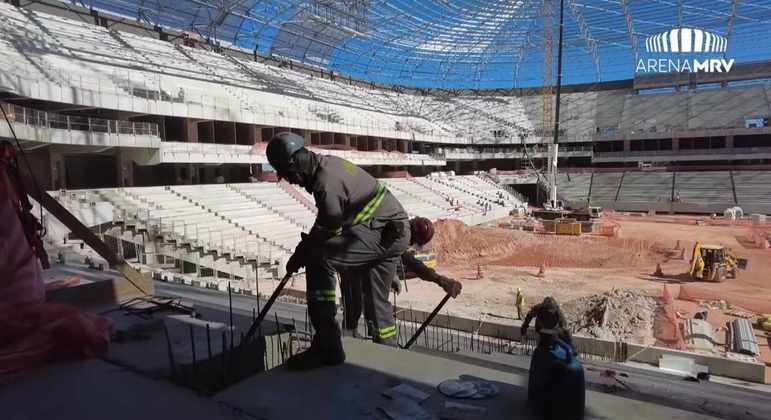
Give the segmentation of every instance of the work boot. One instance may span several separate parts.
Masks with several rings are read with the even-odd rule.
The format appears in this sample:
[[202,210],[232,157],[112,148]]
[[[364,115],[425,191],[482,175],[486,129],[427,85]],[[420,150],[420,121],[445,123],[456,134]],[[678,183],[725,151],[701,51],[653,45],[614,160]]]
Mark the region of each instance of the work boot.
[[297,371],[314,369],[325,366],[332,366],[342,364],[345,360],[345,355],[339,335],[323,339],[316,335],[310,347],[306,350],[287,359],[287,369]]
[[398,347],[398,337],[394,336],[389,338],[383,339],[377,337],[373,340],[375,343],[391,347]]

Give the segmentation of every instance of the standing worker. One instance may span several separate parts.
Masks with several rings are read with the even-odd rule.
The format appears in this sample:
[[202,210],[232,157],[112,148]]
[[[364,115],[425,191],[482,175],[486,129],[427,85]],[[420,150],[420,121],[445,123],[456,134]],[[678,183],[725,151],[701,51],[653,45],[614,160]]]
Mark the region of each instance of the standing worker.
[[296,133],[283,132],[274,136],[267,146],[266,153],[279,178],[300,186],[313,195],[318,211],[316,221],[308,234],[303,234],[301,241],[286,264],[286,273],[296,273],[302,266],[306,267],[308,311],[316,333],[309,349],[287,360],[287,368],[294,370],[303,370],[344,363],[345,358],[340,328],[336,320],[336,285],[335,272],[360,279],[363,289],[365,309],[372,314],[375,342],[394,345],[396,341],[396,327],[388,298],[397,263],[410,242],[408,216],[396,198],[373,177],[352,163],[337,157],[318,155],[304,147],[304,139]]
[[[401,263],[406,272],[413,273],[422,280],[435,283],[441,287],[446,293],[455,298],[461,293],[462,284],[458,281],[439,274],[433,269],[427,266],[417,258],[412,250],[408,250],[401,255]],[[352,337],[357,335],[358,321],[362,313],[361,297],[361,279],[341,274],[341,286],[344,296],[344,327]],[[433,224],[428,218],[416,217],[409,221],[410,229],[410,236],[409,245],[412,247],[417,245],[421,247],[430,242],[434,234]],[[394,276],[391,285],[392,289],[397,293],[401,293],[401,287],[398,276]],[[372,314],[365,311],[365,318],[369,324],[372,320]]]
[[522,308],[524,307],[525,303],[525,299],[520,287],[517,288],[516,298],[516,302],[515,302],[517,310],[517,318],[518,320],[522,320]]

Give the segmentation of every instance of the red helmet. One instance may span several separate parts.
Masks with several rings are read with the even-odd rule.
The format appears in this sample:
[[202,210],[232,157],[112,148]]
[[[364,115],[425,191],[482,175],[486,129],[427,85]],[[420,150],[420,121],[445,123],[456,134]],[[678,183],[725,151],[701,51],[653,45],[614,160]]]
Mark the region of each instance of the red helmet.
[[433,223],[429,219],[421,217],[416,217],[411,220],[412,240],[419,245],[422,246],[426,244],[432,240],[434,233],[434,228]]

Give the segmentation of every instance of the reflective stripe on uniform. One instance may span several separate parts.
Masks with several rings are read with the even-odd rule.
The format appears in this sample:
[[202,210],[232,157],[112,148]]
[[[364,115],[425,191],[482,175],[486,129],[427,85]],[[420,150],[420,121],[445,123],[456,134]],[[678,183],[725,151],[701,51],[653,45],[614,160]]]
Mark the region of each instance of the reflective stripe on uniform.
[[336,302],[336,293],[335,289],[319,289],[317,290],[308,290],[306,294],[308,300],[311,300],[319,302]]
[[353,225],[369,220],[373,215],[382,202],[384,198],[386,190],[385,185],[378,183],[377,192],[376,194],[356,216],[353,221]]
[[343,231],[343,227],[331,228],[321,227],[319,228],[325,231],[327,235],[333,236],[337,236],[341,235]]
[[378,335],[380,339],[385,339],[390,338],[396,335],[396,327],[395,325],[387,327],[381,328],[380,328],[378,332]]

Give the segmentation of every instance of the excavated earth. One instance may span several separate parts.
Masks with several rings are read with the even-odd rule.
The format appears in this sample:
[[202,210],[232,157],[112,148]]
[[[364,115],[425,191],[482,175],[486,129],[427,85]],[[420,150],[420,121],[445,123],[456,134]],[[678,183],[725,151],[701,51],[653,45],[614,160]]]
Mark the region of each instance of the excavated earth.
[[614,289],[603,293],[584,297],[567,302],[561,305],[571,331],[609,340],[619,340],[631,342],[640,342],[650,336],[658,303],[657,299],[630,289]]
[[654,265],[664,258],[664,248],[655,242],[642,240],[598,237],[588,236],[572,237],[541,234],[493,227],[469,226],[458,220],[440,220],[435,224],[436,232],[433,242],[433,249],[440,264],[455,264],[462,261],[474,264],[516,266],[537,266],[544,264],[549,267],[582,268],[616,268]]

